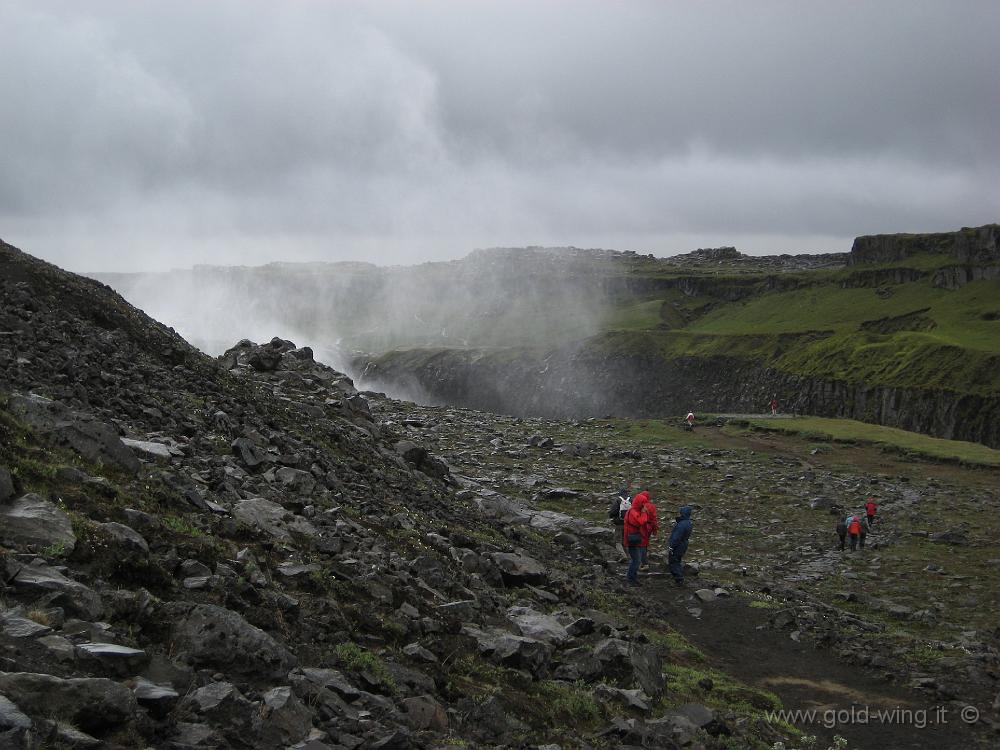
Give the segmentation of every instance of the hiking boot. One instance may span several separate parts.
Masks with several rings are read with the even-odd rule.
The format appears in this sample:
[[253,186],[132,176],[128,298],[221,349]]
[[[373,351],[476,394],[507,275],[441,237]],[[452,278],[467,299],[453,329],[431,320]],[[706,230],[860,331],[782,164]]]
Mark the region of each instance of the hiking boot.
[[675,585],[679,587],[684,587],[685,583],[684,583],[683,579],[675,579]]

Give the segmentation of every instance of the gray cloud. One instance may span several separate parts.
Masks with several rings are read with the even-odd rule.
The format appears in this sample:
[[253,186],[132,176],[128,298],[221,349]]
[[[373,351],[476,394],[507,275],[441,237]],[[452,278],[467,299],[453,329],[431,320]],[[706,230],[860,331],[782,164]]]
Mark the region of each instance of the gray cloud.
[[0,123],[0,237],[72,269],[159,268],[202,262],[227,263],[354,258],[389,264],[455,257],[481,246],[529,244],[600,245],[666,254],[724,242],[755,253],[845,250],[855,233],[940,230],[998,220],[1000,153],[1000,55],[994,42],[1000,6],[993,2],[765,3],[599,2],[300,2],[37,3],[0,0],[0,97],[7,105]]

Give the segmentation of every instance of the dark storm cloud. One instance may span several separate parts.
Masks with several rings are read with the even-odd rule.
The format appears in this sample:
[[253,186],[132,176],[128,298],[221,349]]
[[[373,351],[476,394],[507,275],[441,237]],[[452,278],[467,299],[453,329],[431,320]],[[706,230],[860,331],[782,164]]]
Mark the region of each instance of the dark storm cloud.
[[723,242],[759,252],[847,249],[852,235],[866,232],[940,230],[997,220],[1000,101],[996,32],[1000,27],[1000,5],[990,2],[770,3],[562,2],[170,2],[0,2],[0,96],[6,104],[0,126],[0,237],[76,269],[353,258],[390,263],[459,256],[475,246],[522,244],[602,245],[665,254]]

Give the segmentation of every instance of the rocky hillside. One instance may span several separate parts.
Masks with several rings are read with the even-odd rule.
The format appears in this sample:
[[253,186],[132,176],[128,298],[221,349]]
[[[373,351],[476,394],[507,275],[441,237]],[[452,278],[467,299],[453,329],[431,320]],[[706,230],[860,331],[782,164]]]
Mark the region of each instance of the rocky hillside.
[[[661,604],[621,596],[620,563],[608,524],[540,508],[507,495],[476,472],[458,474],[425,447],[422,436],[436,425],[408,415],[403,405],[357,393],[347,377],[315,361],[310,350],[276,338],[263,346],[241,341],[216,362],[96,282],[70,275],[3,244],[0,253],[0,744],[5,748],[412,748],[648,745],[721,747],[725,736],[751,743],[785,737],[791,728],[754,719],[778,700],[733,682],[758,708],[727,699],[713,710],[687,686],[667,687],[664,664],[682,665],[695,651],[663,621]],[[539,477],[539,497],[580,496]]]
[[[998,671],[995,624],[997,569],[987,556],[997,535],[995,477],[961,473],[944,482],[830,466],[779,450],[705,446],[647,424],[522,420],[457,409],[422,407],[355,390],[350,380],[289,341],[239,342],[217,360],[203,355],[97,282],[72,276],[3,244],[0,260],[0,746],[15,748],[464,748],[766,747],[799,731],[768,711],[850,700],[848,686],[910,706],[982,707],[982,723],[923,734],[905,726],[866,728],[801,724],[810,733],[846,735],[855,747],[874,736],[882,746],[966,747],[989,738]],[[688,589],[677,591],[653,574],[638,591],[623,591],[621,559],[605,516],[608,494],[623,478],[651,487],[665,522],[678,499],[694,501],[700,524]],[[875,556],[844,558],[829,551],[831,515],[870,491],[882,496],[888,525]],[[868,645],[849,675],[841,675],[840,648],[861,638]],[[782,656],[761,675],[761,650]],[[877,592],[856,584],[874,575],[886,582]],[[844,694],[823,693],[839,678]]]

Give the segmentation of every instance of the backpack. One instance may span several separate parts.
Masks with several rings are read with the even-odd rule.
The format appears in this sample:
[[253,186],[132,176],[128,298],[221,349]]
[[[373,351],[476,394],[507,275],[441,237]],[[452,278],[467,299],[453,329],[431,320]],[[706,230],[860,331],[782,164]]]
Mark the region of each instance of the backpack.
[[624,522],[625,517],[628,512],[631,508],[632,504],[632,500],[628,497],[623,497],[619,505],[619,513],[618,517],[620,521]]

